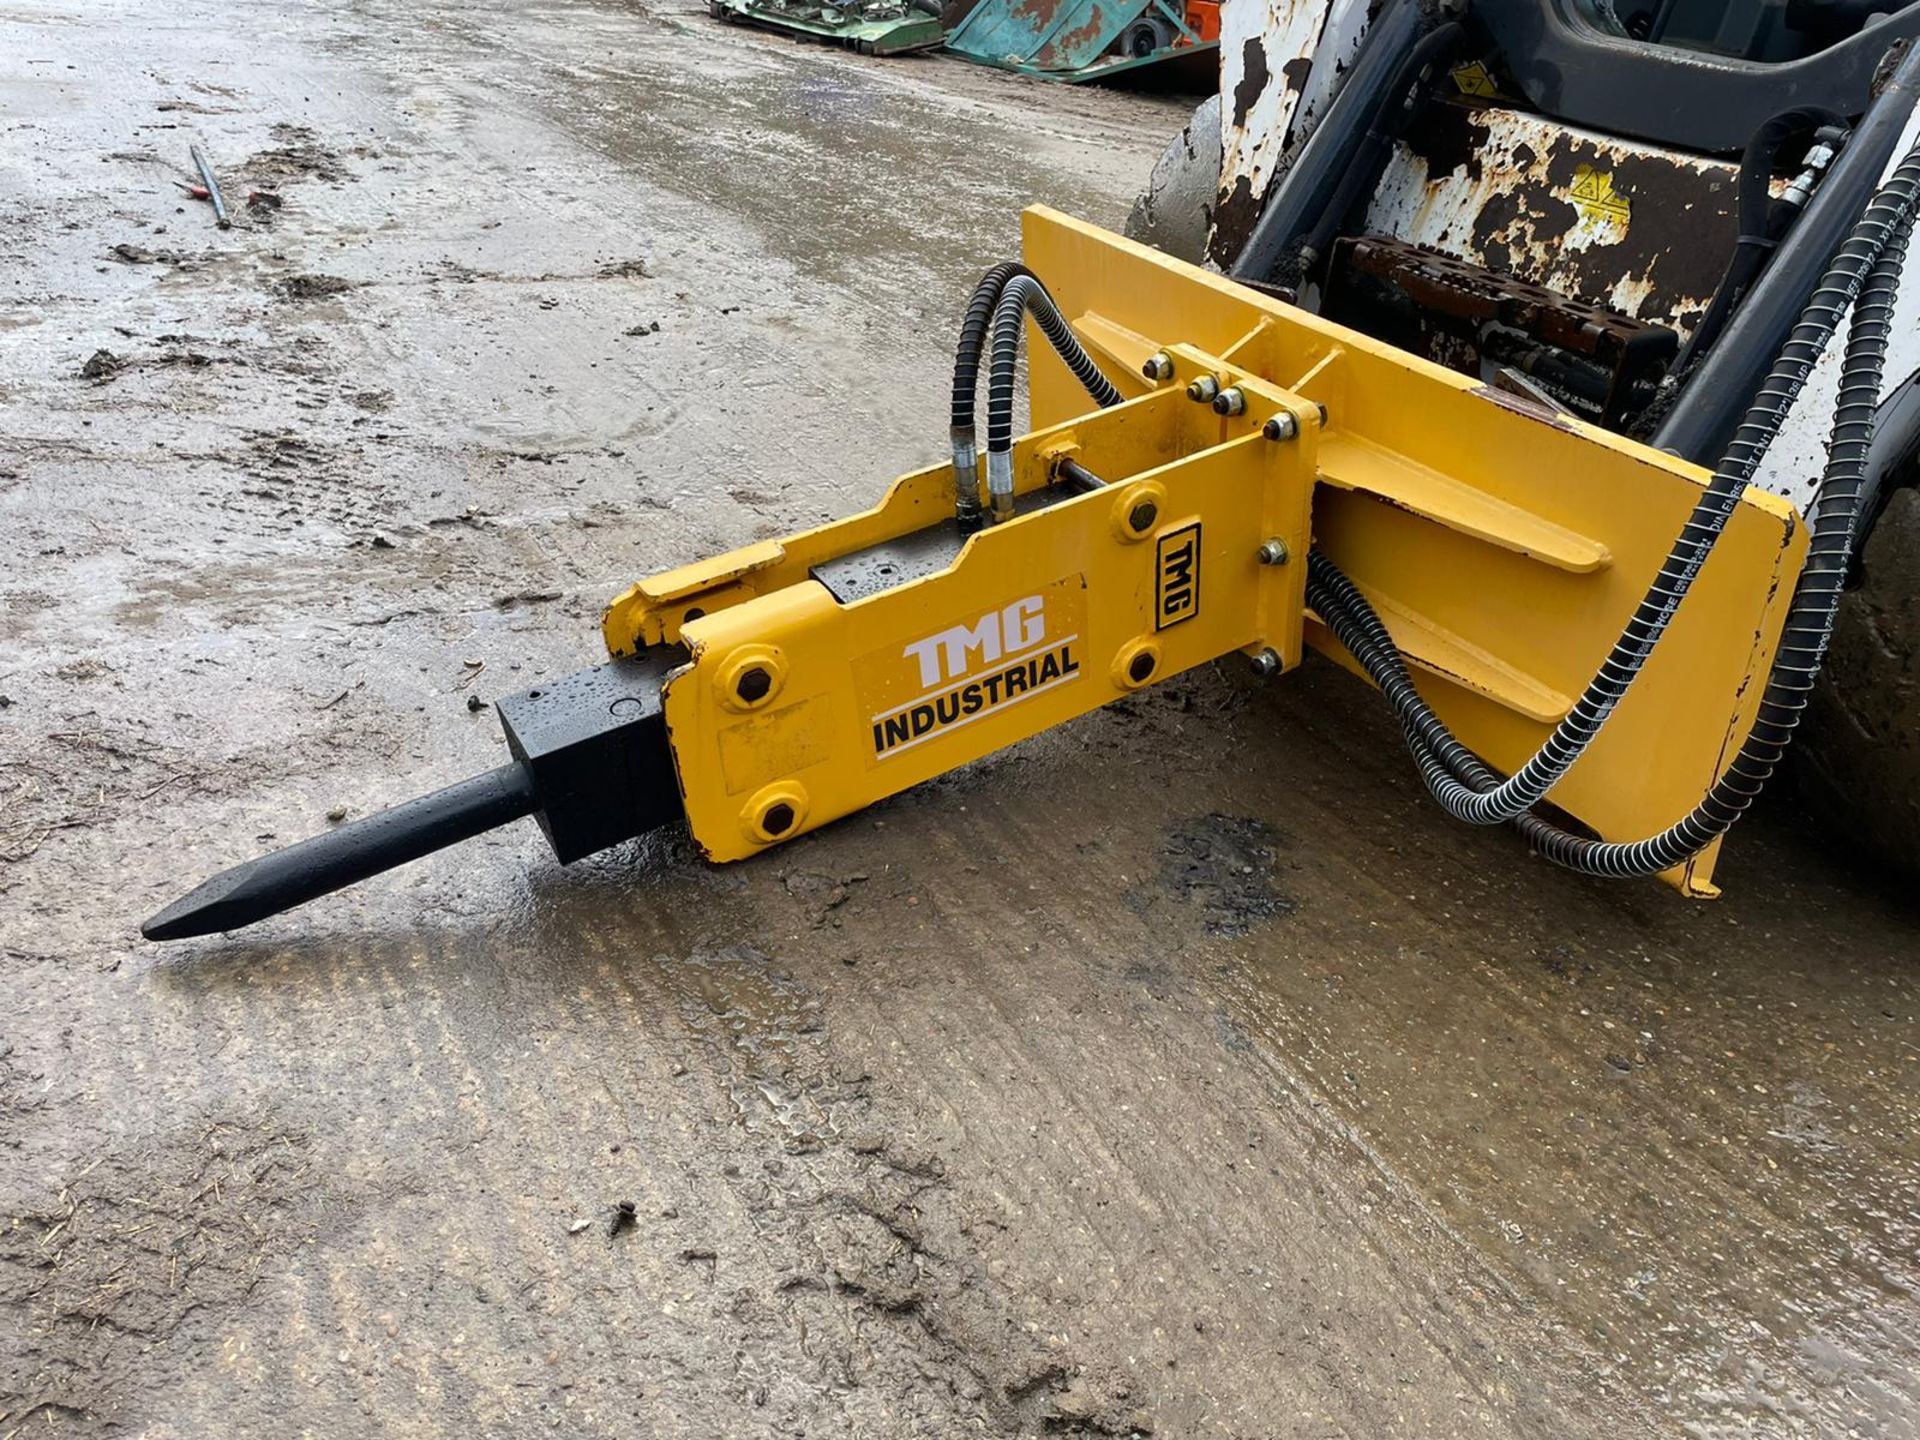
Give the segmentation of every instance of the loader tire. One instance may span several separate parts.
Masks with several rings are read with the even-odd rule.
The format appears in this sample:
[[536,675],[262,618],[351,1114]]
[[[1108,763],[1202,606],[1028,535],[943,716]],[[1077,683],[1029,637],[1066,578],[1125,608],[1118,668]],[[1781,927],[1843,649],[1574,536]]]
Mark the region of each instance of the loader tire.
[[1920,877],[1920,490],[1909,487],[1893,492],[1860,553],[1855,584],[1843,596],[1827,658],[1807,709],[1797,768],[1801,794],[1837,837],[1862,856],[1907,877]]
[[1217,93],[1201,103],[1180,133],[1174,137],[1152,171],[1145,189],[1136,200],[1124,229],[1127,237],[1192,263],[1205,263],[1223,159],[1220,131],[1220,102]]

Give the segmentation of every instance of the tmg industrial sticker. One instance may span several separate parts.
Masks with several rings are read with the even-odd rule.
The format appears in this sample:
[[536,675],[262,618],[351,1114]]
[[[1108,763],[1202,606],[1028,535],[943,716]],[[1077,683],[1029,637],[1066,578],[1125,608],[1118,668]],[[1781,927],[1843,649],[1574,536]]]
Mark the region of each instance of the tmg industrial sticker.
[[1086,605],[1084,576],[1074,574],[929,633],[861,656],[854,663],[856,690],[870,721],[870,763],[881,762],[1078,679],[1081,672]]

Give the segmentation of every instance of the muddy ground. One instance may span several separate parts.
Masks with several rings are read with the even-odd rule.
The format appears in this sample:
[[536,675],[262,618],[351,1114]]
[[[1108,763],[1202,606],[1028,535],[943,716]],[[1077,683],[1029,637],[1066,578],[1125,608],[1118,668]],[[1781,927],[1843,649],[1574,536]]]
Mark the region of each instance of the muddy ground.
[[[672,836],[560,871],[525,822],[231,939],[144,947],[136,922],[213,869],[496,763],[491,697],[594,661],[598,607],[635,576],[843,511],[943,450],[947,352],[965,290],[1034,198],[1116,225],[1182,108],[1168,99],[1054,89],[941,60],[867,61],[632,3],[17,0],[0,5],[0,1158],[0,1434],[998,1435],[1325,1436],[1913,1435],[1920,1426],[1918,912],[1773,803],[1729,845],[1718,905],[1548,872],[1504,833],[1463,832],[1425,802],[1374,696],[1322,664],[1264,688],[1232,666],[1193,674],[740,867],[707,868]],[[240,215],[227,233],[175,188],[196,139],[220,160]]]

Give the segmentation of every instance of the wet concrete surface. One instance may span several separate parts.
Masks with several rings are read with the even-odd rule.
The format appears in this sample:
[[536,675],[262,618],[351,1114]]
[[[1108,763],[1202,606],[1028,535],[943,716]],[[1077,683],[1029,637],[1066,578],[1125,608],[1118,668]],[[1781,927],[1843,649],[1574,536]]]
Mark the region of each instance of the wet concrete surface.
[[[136,922],[213,869],[496,763],[498,730],[481,700],[593,662],[598,607],[639,574],[843,511],[941,450],[951,330],[975,272],[1013,247],[1018,206],[1037,198],[1116,226],[1184,108],[1176,101],[1056,89],[939,60],[867,61],[613,0],[514,5],[53,3],[0,6],[0,696],[0,1434],[414,1434],[1903,1435],[1916,1433],[1917,911],[1775,803],[1730,844],[1715,906],[1550,873],[1505,834],[1462,831],[1427,805],[1375,696],[1318,664],[1266,688],[1226,666],[1186,677],[739,867],[707,868],[669,835],[560,871],[524,823],[226,940],[143,947]],[[214,151],[242,218],[228,233],[172,187],[196,138]],[[273,184],[282,208],[248,212],[246,192]]]

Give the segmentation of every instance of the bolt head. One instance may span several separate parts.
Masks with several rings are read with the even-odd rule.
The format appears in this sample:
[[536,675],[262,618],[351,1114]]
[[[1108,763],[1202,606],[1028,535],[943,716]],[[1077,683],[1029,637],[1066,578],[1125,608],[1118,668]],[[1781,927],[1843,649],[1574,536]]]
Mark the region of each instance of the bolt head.
[[1289,440],[1297,436],[1299,429],[1298,422],[1295,416],[1288,412],[1282,412],[1269,419],[1262,428],[1262,433],[1265,438],[1274,441]]
[[1129,513],[1128,524],[1135,533],[1143,533],[1153,526],[1157,519],[1158,513],[1157,506],[1152,500],[1144,500],[1134,506]]
[[761,826],[768,834],[776,836],[784,834],[793,827],[796,817],[793,807],[785,801],[780,801],[769,806],[761,817]]
[[1150,652],[1142,651],[1134,656],[1128,663],[1128,675],[1135,684],[1143,684],[1153,673],[1156,667],[1156,660]]
[[736,694],[741,701],[748,704],[756,703],[768,695],[772,687],[772,678],[765,668],[755,665],[743,671],[736,682]]

